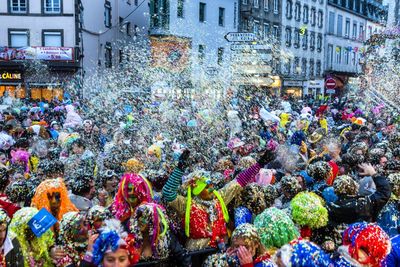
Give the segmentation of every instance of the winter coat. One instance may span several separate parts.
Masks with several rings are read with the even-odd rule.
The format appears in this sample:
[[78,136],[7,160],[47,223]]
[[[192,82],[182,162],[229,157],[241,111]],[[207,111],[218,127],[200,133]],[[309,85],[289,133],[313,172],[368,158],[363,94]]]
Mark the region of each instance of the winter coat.
[[399,205],[400,203],[398,199],[395,199],[392,195],[392,197],[384,207],[379,214],[377,220],[378,225],[391,237],[393,237],[399,234],[400,226],[400,213],[399,209],[400,207]]
[[329,212],[329,217],[333,222],[338,223],[348,223],[348,224],[360,221],[372,222],[376,220],[378,214],[390,198],[391,192],[391,187],[389,183],[385,177],[381,176],[377,176],[373,178],[376,186],[376,192],[368,196],[358,196],[354,197],[350,196],[349,197],[337,196],[340,198],[336,201],[331,203],[327,203],[327,207]]
[[395,267],[400,266],[400,235],[397,235],[391,239],[392,246],[390,254],[387,257],[384,265],[383,266],[391,267]]

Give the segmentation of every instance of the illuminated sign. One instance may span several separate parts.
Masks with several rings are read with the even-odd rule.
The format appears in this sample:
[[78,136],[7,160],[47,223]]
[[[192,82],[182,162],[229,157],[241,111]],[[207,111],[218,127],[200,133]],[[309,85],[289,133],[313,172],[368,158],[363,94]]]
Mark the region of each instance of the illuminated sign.
[[0,79],[1,81],[16,80],[22,80],[22,74],[20,73],[14,72],[2,71],[4,72],[0,72]]

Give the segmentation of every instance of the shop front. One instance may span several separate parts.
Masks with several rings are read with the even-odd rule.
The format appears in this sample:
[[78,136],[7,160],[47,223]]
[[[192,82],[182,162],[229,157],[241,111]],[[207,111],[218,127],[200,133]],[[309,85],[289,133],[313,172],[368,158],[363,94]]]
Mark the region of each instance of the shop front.
[[0,70],[0,97],[6,95],[10,96],[14,98],[25,98],[26,96],[26,89],[23,78],[22,72],[19,70]]
[[283,86],[282,90],[281,95],[285,95],[290,96],[296,98],[301,98],[303,94],[304,82],[301,80],[284,80],[283,82]]
[[308,95],[309,96],[313,96],[311,97],[315,99],[320,95],[324,95],[324,85],[325,83],[323,79],[317,79],[315,80],[310,80],[305,82],[304,85],[305,89],[304,90],[304,96]]

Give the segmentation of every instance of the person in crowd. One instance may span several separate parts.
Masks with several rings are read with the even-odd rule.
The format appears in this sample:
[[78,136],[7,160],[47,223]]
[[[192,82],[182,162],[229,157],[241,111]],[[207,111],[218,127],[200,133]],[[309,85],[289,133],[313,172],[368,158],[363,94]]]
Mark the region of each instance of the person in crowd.
[[0,266],[3,267],[9,266],[24,267],[24,260],[20,244],[17,238],[13,237],[13,236],[9,231],[9,226],[11,220],[7,213],[5,209],[0,209],[0,249],[1,247],[0,254]]
[[71,201],[78,210],[83,211],[88,211],[93,205],[93,198],[96,192],[95,189],[95,183],[92,177],[90,176],[83,175],[83,176],[78,177],[72,182],[71,183],[70,187],[72,192],[68,195]]

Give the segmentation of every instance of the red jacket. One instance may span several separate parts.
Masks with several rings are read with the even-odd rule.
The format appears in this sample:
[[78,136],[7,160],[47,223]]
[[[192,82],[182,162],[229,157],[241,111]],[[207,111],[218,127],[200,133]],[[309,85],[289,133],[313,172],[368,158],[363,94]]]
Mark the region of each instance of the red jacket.
[[7,213],[11,220],[15,212],[19,210],[20,208],[19,206],[11,202],[10,201],[5,194],[0,194],[0,208],[4,209]]

